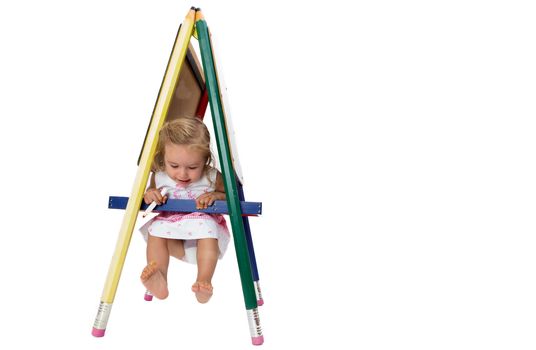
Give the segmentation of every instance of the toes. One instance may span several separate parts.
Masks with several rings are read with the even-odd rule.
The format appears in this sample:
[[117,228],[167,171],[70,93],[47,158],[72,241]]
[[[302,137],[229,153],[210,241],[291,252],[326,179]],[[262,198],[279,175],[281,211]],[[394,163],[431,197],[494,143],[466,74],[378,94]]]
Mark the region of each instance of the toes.
[[151,275],[147,269],[146,267],[142,272],[140,277],[143,281],[147,280],[150,276]]
[[206,282],[195,282],[192,286],[192,291],[197,292],[201,291],[206,292],[212,292],[213,290],[213,288],[211,284]]
[[156,262],[152,261],[143,269],[141,276],[139,277],[144,281],[151,277],[153,275],[156,270]]
[[195,294],[196,298],[198,302],[203,304],[208,302],[211,298],[213,293],[213,288],[211,284],[206,282],[197,282],[192,285],[192,290]]
[[200,283],[199,286],[199,288],[203,290],[211,293],[213,290],[213,289],[212,285],[211,285],[207,283]]

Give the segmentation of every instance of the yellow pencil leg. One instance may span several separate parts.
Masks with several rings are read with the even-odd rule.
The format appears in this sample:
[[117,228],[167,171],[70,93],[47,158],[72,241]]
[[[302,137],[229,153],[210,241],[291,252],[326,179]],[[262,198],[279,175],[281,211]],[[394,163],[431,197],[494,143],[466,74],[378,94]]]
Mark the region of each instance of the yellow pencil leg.
[[97,337],[103,337],[106,327],[124,263],[139,210],[150,171],[150,166],[156,149],[158,133],[165,120],[185,56],[187,51],[190,38],[193,32],[195,17],[195,10],[190,10],[180,28],[157,101],[147,135],[146,142],[143,150],[129,201],[124,216],[114,254],[109,269],[96,318],[94,324],[92,334]]

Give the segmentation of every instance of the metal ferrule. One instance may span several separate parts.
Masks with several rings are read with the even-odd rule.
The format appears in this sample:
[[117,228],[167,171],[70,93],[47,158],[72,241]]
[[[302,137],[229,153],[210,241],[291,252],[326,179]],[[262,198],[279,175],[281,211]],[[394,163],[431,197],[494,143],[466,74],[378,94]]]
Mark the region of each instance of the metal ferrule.
[[254,285],[256,294],[257,300],[261,300],[263,299],[262,296],[260,285],[258,281],[254,281]]
[[255,308],[250,310],[246,310],[247,312],[248,320],[250,331],[251,337],[253,338],[262,336],[262,332],[258,310],[258,308]]
[[106,329],[106,327],[111,310],[112,304],[110,303],[106,303],[101,301],[99,307],[97,315],[95,319],[94,326],[95,329]]

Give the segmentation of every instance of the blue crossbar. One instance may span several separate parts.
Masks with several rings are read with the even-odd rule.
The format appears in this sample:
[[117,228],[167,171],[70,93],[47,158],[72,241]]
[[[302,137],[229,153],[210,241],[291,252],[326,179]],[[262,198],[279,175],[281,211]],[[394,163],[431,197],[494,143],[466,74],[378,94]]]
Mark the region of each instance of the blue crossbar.
[[[228,214],[227,201],[215,201],[214,204],[206,209],[198,210],[194,200],[168,199],[166,203],[155,207],[154,211],[190,212],[200,212],[214,214]],[[242,215],[260,215],[262,212],[262,202],[248,202],[242,201],[241,203]],[[125,209],[127,205],[129,198],[125,197],[110,196],[109,201],[108,208],[113,209]],[[143,202],[142,203],[140,210],[144,210],[149,206]]]

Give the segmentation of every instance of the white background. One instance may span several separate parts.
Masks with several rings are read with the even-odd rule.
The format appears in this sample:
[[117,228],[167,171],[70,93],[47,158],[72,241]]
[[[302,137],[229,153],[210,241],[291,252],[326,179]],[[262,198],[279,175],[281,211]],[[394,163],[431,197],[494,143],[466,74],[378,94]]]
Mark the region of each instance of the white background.
[[233,248],[216,269],[214,297],[208,305],[198,305],[189,289],[195,277],[194,267],[176,262],[170,266],[170,298],[165,301],[144,302],[139,274],[144,264],[144,241],[134,234],[104,339],[90,336],[123,213],[107,209],[108,195],[130,195],[140,149],[178,27],[191,5],[201,6],[220,50],[217,54],[225,74],[249,201],[263,201],[263,216],[251,220],[265,303],[260,309],[266,349],[307,348],[396,349],[534,349],[536,321],[535,243],[536,183],[535,149],[536,11],[531,1],[355,1],[303,2],[277,1],[47,1],[2,2],[0,6],[0,137],[2,198],[0,206],[3,226],[0,250],[2,315],[0,333],[0,348],[115,349],[252,348]]

